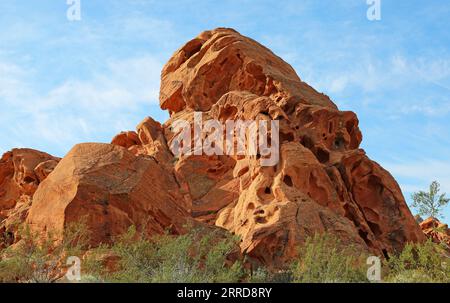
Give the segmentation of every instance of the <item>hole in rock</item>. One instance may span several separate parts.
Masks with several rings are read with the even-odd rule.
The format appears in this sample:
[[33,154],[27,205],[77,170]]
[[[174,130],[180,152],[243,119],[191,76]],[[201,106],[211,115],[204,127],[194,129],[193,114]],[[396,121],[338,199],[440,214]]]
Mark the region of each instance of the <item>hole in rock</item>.
[[14,243],[15,237],[14,238],[14,233],[10,231],[9,231],[7,232],[6,233],[6,239],[8,243]]
[[238,111],[238,109],[236,107],[232,106],[226,106],[221,112],[219,116],[219,119],[222,120],[227,120],[229,118],[234,116]]
[[294,141],[294,137],[293,133],[285,133],[281,132],[280,135],[281,142],[289,142]]
[[329,152],[321,148],[318,148],[317,153],[317,159],[318,159],[320,163],[325,163],[329,161]]
[[349,120],[351,121],[347,121],[346,124],[346,129],[349,134],[351,134],[355,126],[355,124],[353,120]]
[[271,190],[270,187],[266,187],[264,191],[265,194],[271,194]]
[[374,235],[378,237],[379,236],[382,234],[381,230],[378,224],[373,223],[371,222],[367,222],[370,228],[374,234]]
[[258,209],[260,210],[256,210],[254,213],[254,215],[264,215],[265,211],[262,209]]
[[284,176],[283,181],[287,186],[292,187],[293,185],[293,183],[291,177],[289,175],[285,175],[287,176]]
[[184,49],[185,55],[185,59],[187,59],[191,57],[195,54],[200,51],[203,45],[203,44],[199,42],[195,42],[197,43],[193,45],[190,45]]
[[264,217],[256,217],[255,220],[255,222],[259,224],[263,224],[267,223],[267,219]]
[[303,137],[300,142],[303,146],[309,149],[312,149],[314,146],[314,144],[312,140],[309,136],[303,136]]
[[[292,115],[290,114],[294,113],[296,107],[296,103],[294,102],[288,102],[283,108],[284,112],[288,115]],[[283,97],[278,97],[281,98],[279,101],[277,98],[278,103],[280,101],[281,101],[282,98]]]
[[367,236],[368,234],[368,233],[360,229],[359,228],[358,233],[363,240],[367,243],[369,243],[370,242]]
[[335,149],[343,149],[345,146],[345,140],[341,137],[337,137],[334,142],[334,145]]
[[27,183],[31,183],[35,182],[35,179],[29,176],[28,176],[24,178],[24,182]]

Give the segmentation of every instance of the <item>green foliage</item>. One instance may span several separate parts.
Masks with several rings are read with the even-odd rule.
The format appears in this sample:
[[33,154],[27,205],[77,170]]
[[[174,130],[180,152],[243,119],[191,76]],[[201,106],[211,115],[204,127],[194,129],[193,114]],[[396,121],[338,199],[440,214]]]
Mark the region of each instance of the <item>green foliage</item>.
[[385,280],[388,282],[407,282],[411,283],[424,282],[450,282],[450,259],[446,254],[445,249],[442,245],[436,244],[429,240],[424,243],[416,244],[407,244],[403,250],[399,255],[393,256],[386,262],[389,273]]
[[442,218],[442,211],[445,206],[449,203],[450,199],[446,197],[446,193],[439,194],[440,190],[440,185],[437,181],[433,181],[430,186],[428,192],[420,191],[412,195],[413,202],[412,205],[413,208],[417,209],[419,215],[437,218]]
[[[44,237],[39,237],[27,228],[20,229],[20,240],[14,245],[0,252],[0,282],[50,282],[63,281],[66,268],[65,262],[68,256],[79,256],[82,261],[82,282],[138,282],[143,283],[180,282],[191,283],[204,282],[208,283],[223,282],[270,282],[281,283],[296,282],[300,283],[367,282],[366,273],[366,256],[357,253],[355,248],[343,245],[335,236],[324,234],[317,234],[307,239],[299,249],[298,259],[289,266],[289,270],[273,271],[261,266],[251,272],[244,270],[241,260],[235,261],[238,250],[238,239],[218,229],[202,228],[191,228],[187,234],[176,236],[165,234],[147,238],[133,227],[125,234],[117,238],[112,245],[103,244],[96,248],[89,248],[89,233],[85,224],[79,223],[66,226],[64,241],[57,241],[51,233]],[[392,256],[385,264],[384,282],[450,282],[450,266],[448,254],[443,246],[430,241],[420,244],[408,244],[400,254]]]
[[231,264],[226,258],[236,249],[237,240],[230,237],[221,238],[218,232],[204,229],[194,228],[187,234],[179,236],[163,235],[153,237],[146,240],[142,235],[138,235],[135,228],[131,228],[128,233],[120,237],[110,249],[113,253],[119,257],[119,270],[112,273],[103,275],[104,281],[119,282],[144,282],[161,283],[165,282],[188,283],[204,282],[208,283],[223,282],[237,282],[243,277],[243,269],[241,263],[237,261]]
[[89,239],[89,234],[84,223],[77,223],[71,224],[66,228],[64,240],[58,242],[53,234],[49,233],[44,237],[40,237],[31,231],[28,226],[20,228],[19,233],[20,240],[14,245],[9,247],[0,253],[1,257],[0,262],[0,282],[26,282],[45,283],[54,282],[59,279],[64,275],[64,261],[66,257],[80,255],[87,246]]
[[355,256],[355,251],[350,247],[343,247],[339,239],[334,236],[325,234],[317,234],[312,237],[308,238],[303,246],[299,250],[299,256],[298,261],[294,262],[292,266],[292,271],[294,282],[301,283],[333,283],[368,282],[366,275],[366,270],[363,256]]

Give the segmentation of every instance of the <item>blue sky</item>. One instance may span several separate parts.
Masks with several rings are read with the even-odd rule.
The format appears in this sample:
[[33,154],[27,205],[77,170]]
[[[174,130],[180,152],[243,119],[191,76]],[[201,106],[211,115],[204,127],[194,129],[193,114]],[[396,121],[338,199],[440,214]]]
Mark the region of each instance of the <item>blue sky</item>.
[[[14,147],[32,147],[61,157],[77,142],[108,142],[117,132],[134,128],[147,115],[163,122],[168,114],[159,109],[158,100],[160,70],[175,50],[202,31],[221,26],[232,27],[266,45],[292,65],[303,80],[330,96],[341,109],[355,111],[358,115],[364,138],[362,146],[372,158],[389,170],[399,182],[408,201],[411,192],[426,188],[432,180],[439,180],[443,190],[450,192],[450,2],[440,0],[381,0],[381,21],[368,21],[366,0],[308,0],[274,1],[257,0],[193,1],[99,0],[81,0],[81,21],[71,22],[66,18],[67,0],[1,0],[0,6],[0,154]],[[446,221],[450,222],[450,207],[446,207]]]

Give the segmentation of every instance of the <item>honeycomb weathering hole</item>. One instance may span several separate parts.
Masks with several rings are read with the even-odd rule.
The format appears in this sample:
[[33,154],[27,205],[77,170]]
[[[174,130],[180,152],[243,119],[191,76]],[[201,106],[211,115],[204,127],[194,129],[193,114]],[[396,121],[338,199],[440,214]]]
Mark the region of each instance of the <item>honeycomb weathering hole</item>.
[[321,148],[318,148],[317,153],[317,159],[318,159],[320,163],[325,163],[329,161],[329,152]]
[[292,187],[293,185],[292,179],[289,175],[285,175],[287,176],[284,176],[283,181],[287,186]]

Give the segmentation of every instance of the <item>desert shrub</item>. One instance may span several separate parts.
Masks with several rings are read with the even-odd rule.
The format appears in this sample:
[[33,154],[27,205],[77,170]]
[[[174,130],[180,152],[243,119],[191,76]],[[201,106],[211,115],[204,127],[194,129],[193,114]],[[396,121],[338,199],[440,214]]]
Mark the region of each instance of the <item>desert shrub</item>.
[[217,232],[201,228],[193,228],[186,235],[173,236],[168,234],[155,236],[148,239],[137,233],[133,226],[128,232],[117,239],[110,249],[119,259],[117,270],[111,273],[103,273],[104,280],[114,282],[150,282],[154,283],[167,282],[171,283],[224,282],[237,282],[242,278],[243,269],[240,261],[230,262],[227,258],[236,248],[237,242],[235,238],[229,236],[223,237]]
[[19,241],[15,244],[3,250],[0,254],[0,282],[27,282],[44,283],[55,282],[63,277],[65,273],[65,259],[69,256],[80,256],[87,245],[89,238],[89,234],[84,223],[74,223],[68,225],[65,231],[65,235],[63,241],[57,241],[53,233],[49,233],[44,237],[39,237],[39,235],[31,231],[28,226],[22,226],[19,230]]
[[367,282],[365,263],[366,258],[359,256],[352,247],[344,247],[338,238],[332,235],[324,234],[316,234],[312,237],[307,238],[304,244],[299,249],[298,260],[294,262],[291,267],[292,271],[293,281],[299,283],[335,283]]
[[393,255],[385,264],[388,270],[388,274],[384,280],[388,282],[411,283],[446,282],[450,282],[450,260],[442,245],[434,243],[429,239],[429,240],[423,243],[414,244],[412,243],[407,244],[401,253],[397,255]]

